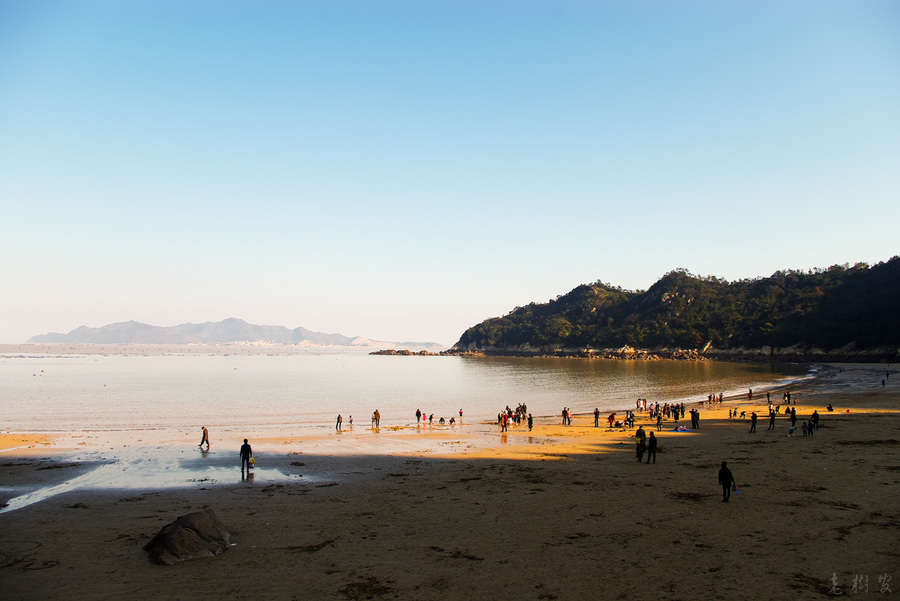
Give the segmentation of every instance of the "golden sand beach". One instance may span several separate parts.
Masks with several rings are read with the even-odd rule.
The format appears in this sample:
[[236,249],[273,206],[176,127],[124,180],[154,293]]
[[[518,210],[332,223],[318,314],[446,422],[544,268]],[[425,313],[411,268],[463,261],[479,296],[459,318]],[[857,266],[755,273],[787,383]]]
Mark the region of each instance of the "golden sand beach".
[[[788,436],[787,419],[779,414],[774,432],[767,429],[765,397],[728,399],[721,409],[701,408],[701,430],[677,434],[670,419],[660,431],[641,413],[637,423],[660,438],[656,464],[635,461],[633,430],[594,428],[592,416],[576,416],[572,426],[539,422],[531,433],[522,425],[503,435],[493,423],[427,430],[360,427],[315,438],[283,436],[251,441],[260,466],[285,477],[241,480],[237,458],[239,434],[213,435],[211,456],[223,470],[183,487],[78,487],[0,515],[0,579],[3,599],[600,599],[810,599],[843,594],[887,599],[900,595],[900,467],[900,373],[881,386],[885,366],[844,365],[794,393],[798,415],[821,414],[821,427],[812,437]],[[2,502],[23,491],[62,485],[94,468],[67,455],[80,445],[187,444],[185,440],[83,440],[32,433],[0,435]],[[168,567],[151,564],[141,547],[160,529],[178,516],[211,507],[231,532],[232,548],[218,556],[192,560]],[[723,504],[716,474],[723,460],[732,468],[740,491]],[[749,433],[749,419],[728,419],[729,408],[761,414],[756,433]]]

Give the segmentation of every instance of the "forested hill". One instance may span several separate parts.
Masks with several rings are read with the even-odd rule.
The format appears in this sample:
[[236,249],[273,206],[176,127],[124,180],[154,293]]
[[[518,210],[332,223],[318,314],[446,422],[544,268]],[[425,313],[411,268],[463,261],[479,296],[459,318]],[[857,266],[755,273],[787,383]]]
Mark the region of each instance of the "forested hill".
[[780,271],[769,277],[731,282],[713,277],[697,277],[681,269],[666,274],[647,291],[629,291],[598,282],[580,286],[550,302],[517,308],[504,317],[491,318],[467,330],[452,349],[459,352],[474,351],[501,354],[583,354],[589,350],[617,349],[625,346],[669,353],[675,349],[696,349],[707,356],[802,359],[897,360],[900,347],[900,256],[873,266],[863,264],[838,266],[807,271]]

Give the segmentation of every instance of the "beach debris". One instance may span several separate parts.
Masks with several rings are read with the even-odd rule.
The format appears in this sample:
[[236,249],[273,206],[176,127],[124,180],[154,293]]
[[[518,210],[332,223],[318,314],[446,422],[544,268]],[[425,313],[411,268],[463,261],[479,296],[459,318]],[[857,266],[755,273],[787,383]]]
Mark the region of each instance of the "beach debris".
[[163,527],[143,548],[148,554],[151,562],[163,565],[173,565],[179,562],[195,558],[215,556],[227,550],[230,545],[230,536],[220,519],[210,507],[201,511],[188,514]]

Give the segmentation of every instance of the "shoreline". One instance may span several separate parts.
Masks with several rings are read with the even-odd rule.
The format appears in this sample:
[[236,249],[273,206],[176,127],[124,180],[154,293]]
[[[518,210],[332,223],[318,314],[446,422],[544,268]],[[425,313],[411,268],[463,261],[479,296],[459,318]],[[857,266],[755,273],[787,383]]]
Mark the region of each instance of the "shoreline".
[[163,343],[2,343],[0,347],[0,355],[123,355],[127,356],[182,355],[223,355],[264,356],[318,353],[351,352],[372,356],[437,357],[559,358],[563,359],[657,361],[713,361],[747,363],[790,363],[813,364],[835,363],[891,365],[900,362],[900,354],[897,349],[880,347],[849,352],[796,347],[778,348],[774,347],[700,350],[675,348],[654,348],[642,349],[630,347],[599,349],[556,349],[552,350],[514,349],[459,350],[452,347],[437,351],[419,347],[401,348],[387,348],[377,345],[346,346],[307,344],[289,345],[279,344],[224,343],[169,344]]
[[[48,430],[9,430],[0,433],[0,456],[17,451],[27,454],[48,453],[59,455],[88,452],[113,451],[140,443],[158,448],[164,445],[175,445],[182,451],[195,448],[192,442],[199,435],[191,429],[164,427],[92,428],[72,431]],[[216,428],[212,438],[218,438],[217,445],[224,439],[239,441],[250,430],[260,433],[254,438],[268,447],[274,445],[328,444],[334,433],[332,422],[299,422],[276,426],[265,424],[242,426],[211,424]],[[414,435],[428,445],[431,438],[475,437],[480,441],[494,434],[498,427],[496,420],[480,418],[474,421],[458,422],[454,425],[434,423],[420,425],[409,421],[387,422],[377,430],[378,434],[396,440],[399,435]],[[838,365],[810,364],[809,375],[774,385],[764,385],[758,391],[776,393],[792,389],[795,395],[822,378],[826,378],[842,367]],[[358,420],[356,425],[350,428],[345,422],[342,434],[360,440],[359,435],[374,434],[376,430],[363,420]],[[561,425],[561,414],[541,414],[534,416],[536,426]],[[361,449],[335,449],[333,444],[328,451],[340,454],[371,454],[373,444],[367,444]],[[683,404],[687,408],[706,407],[704,400],[690,400],[685,397],[671,401]],[[724,395],[724,402],[733,404],[748,400],[743,393],[731,392]],[[634,406],[601,411],[601,425],[609,413],[623,414],[635,410]],[[388,443],[382,445],[389,454],[396,454],[409,446],[403,444],[393,447]],[[574,419],[592,417],[593,411],[569,412]],[[510,423],[510,434],[525,427]],[[883,369],[879,364],[868,364],[869,370]],[[820,368],[819,373],[813,374],[813,368]]]
[[[253,448],[260,461],[252,480],[240,480],[236,448],[215,442],[206,457],[196,452],[196,440],[174,443],[189,482],[175,487],[155,487],[142,482],[116,487],[129,471],[111,468],[82,448],[80,463],[37,436],[0,435],[3,448],[34,446],[0,453],[2,491],[46,488],[110,470],[108,484],[67,490],[16,510],[0,513],[0,563],[8,599],[183,598],[187,592],[214,588],[222,598],[423,599],[582,599],[634,595],[665,599],[784,599],[827,594],[836,583],[849,593],[854,575],[868,575],[873,590],[882,575],[900,580],[900,556],[891,543],[900,527],[896,498],[900,488],[900,375],[890,377],[883,390],[875,378],[884,368],[850,364],[796,388],[798,414],[819,410],[823,426],[813,437],[787,436],[787,419],[780,415],[772,432],[761,414],[756,434],[748,434],[749,421],[727,418],[728,408],[759,411],[766,399],[732,399],[716,410],[701,409],[701,430],[688,433],[671,433],[671,419],[658,434],[644,414],[637,414],[638,424],[659,436],[657,464],[636,464],[631,430],[594,428],[592,416],[576,415],[572,426],[541,422],[530,435],[522,426],[502,436],[493,424],[464,424],[461,430],[431,434],[387,430],[382,437],[360,433],[359,453],[339,453],[341,437],[259,440]],[[165,567],[151,565],[140,547],[163,526],[183,514],[210,506],[231,532],[234,546],[222,555]],[[721,460],[728,460],[742,493],[721,504],[715,475]],[[135,458],[166,473],[175,470],[170,447],[157,458],[138,445]],[[373,453],[379,443],[390,452]]]

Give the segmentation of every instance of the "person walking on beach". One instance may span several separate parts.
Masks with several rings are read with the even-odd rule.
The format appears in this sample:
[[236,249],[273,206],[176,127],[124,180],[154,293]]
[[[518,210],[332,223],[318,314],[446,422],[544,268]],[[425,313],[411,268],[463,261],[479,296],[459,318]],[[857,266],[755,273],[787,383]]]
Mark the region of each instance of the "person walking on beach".
[[380,426],[380,412],[376,409],[373,414],[372,419],[375,428],[381,427]]
[[337,416],[336,425],[336,429],[339,433],[341,431],[342,421],[342,417],[340,414]]
[[[657,417],[656,421],[657,431],[662,431],[662,415],[661,413],[657,413]],[[652,432],[651,435],[652,437]]]
[[198,446],[202,447],[204,443],[205,443],[207,447],[207,451],[209,449],[209,445],[208,430],[207,429],[204,425],[202,428],[202,436],[200,444]]
[[417,425],[421,422],[422,413],[421,410],[417,409],[416,413]]
[[646,463],[649,464],[652,456],[654,465],[656,461],[656,456],[658,440],[652,431],[649,434],[649,438],[647,450],[648,450],[648,456]]
[[776,414],[774,410],[770,409],[769,416],[769,424],[767,430],[775,430],[775,418]]
[[723,490],[723,497],[722,502],[729,502],[731,490],[735,483],[733,475],[730,469],[727,468],[727,462],[723,461],[721,464],[721,468],[718,474],[718,481]]
[[758,418],[757,414],[755,411],[751,413],[751,422],[750,433],[755,433],[756,431],[757,420]]
[[532,414],[529,413],[528,416],[527,420],[528,428],[529,432],[532,431],[533,425],[533,419]]
[[252,457],[252,451],[251,447],[248,443],[248,439],[244,439],[243,444],[240,449],[241,467],[242,477],[244,474],[246,469],[248,476],[249,474],[250,464]]

